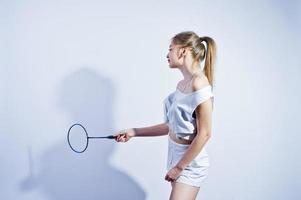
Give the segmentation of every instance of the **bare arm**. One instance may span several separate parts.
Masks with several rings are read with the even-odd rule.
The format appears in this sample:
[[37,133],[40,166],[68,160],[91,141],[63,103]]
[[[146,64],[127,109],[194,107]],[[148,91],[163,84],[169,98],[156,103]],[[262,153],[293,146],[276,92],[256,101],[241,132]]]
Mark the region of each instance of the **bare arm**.
[[167,135],[169,131],[169,128],[168,123],[163,123],[159,124],[152,126],[137,128],[133,128],[127,129],[120,131],[116,134],[114,134],[116,142],[126,142],[132,138],[133,137],[146,137]]
[[[197,106],[196,111],[195,109],[196,115],[197,134],[196,136],[183,156],[176,166],[180,169],[184,169],[200,152],[203,148],[209,139],[211,135],[212,119],[212,112],[213,106],[212,108],[213,103],[211,98]],[[195,83],[197,88],[198,89],[202,87],[202,83],[203,82],[199,81]]]
[[159,124],[152,126],[137,128],[133,128],[135,133],[134,136],[135,137],[145,137],[156,136],[160,136],[167,135],[169,131],[168,123],[163,123]]
[[188,166],[191,161],[197,156],[209,139],[211,135],[211,100],[209,99],[210,100],[203,103],[196,109],[197,123],[197,134],[193,141],[181,159],[176,165],[179,169],[183,169],[187,166]]

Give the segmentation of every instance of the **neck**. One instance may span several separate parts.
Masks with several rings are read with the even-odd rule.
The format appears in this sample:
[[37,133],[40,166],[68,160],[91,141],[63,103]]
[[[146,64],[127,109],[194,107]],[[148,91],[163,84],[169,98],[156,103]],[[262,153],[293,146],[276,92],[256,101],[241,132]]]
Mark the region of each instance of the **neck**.
[[191,80],[192,76],[195,74],[200,74],[204,73],[201,68],[200,66],[200,62],[196,61],[195,61],[189,57],[185,57],[183,63],[182,67],[179,68],[182,73],[185,82]]
[[184,78],[184,81],[189,81],[195,73],[196,74],[202,74],[204,73],[199,66],[194,66],[188,67],[182,66],[184,67],[180,68],[180,72],[181,71]]

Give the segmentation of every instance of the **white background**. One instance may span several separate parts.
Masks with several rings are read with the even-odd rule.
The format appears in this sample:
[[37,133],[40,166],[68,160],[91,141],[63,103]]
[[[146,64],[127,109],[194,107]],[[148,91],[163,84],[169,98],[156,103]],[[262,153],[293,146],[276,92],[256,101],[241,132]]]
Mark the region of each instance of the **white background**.
[[175,89],[176,84],[182,77],[180,71],[169,69],[166,57],[170,38],[178,32],[192,30],[201,36],[208,35],[216,40],[218,51],[214,88],[215,102],[212,136],[206,146],[211,160],[210,173],[197,199],[218,200],[296,200],[301,198],[300,118],[300,49],[301,6],[300,1],[199,1],[195,0],[151,1],[66,1],[23,1],[1,0],[0,5],[0,67],[0,120],[0,198],[8,200],[20,199],[24,200],[101,199],[145,199],[149,200],[168,199],[171,187],[164,179],[167,153],[167,136],[152,138],[135,138],[127,143],[116,143],[111,140],[90,141],[88,150],[82,154],[76,154],[70,151],[66,141],[67,131],[71,124],[79,122],[87,127],[89,134],[96,136],[109,135],[121,129],[154,125],[163,122],[163,99]]

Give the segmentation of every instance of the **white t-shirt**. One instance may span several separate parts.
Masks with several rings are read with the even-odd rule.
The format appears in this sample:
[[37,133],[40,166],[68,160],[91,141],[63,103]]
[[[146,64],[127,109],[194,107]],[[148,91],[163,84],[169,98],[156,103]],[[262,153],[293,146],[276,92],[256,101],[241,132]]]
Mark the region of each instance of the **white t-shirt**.
[[199,104],[200,104],[211,98],[214,100],[214,98],[211,85],[208,85],[200,89],[190,93],[184,93],[177,89],[166,97],[163,102],[164,118],[164,122],[167,122],[169,125],[169,129],[175,133],[178,138],[192,139],[196,134],[196,121],[195,110]]

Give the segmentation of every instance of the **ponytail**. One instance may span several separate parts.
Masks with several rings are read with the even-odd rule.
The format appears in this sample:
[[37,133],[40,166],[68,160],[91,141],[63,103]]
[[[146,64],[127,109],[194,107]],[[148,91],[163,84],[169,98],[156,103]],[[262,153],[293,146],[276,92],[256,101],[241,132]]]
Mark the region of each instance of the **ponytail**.
[[215,64],[216,56],[216,46],[215,42],[211,37],[205,36],[204,37],[200,37],[200,40],[206,42],[207,47],[205,61],[204,68],[204,72],[208,79],[211,86],[212,85],[213,87],[214,64]]

